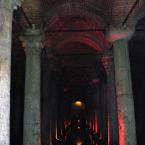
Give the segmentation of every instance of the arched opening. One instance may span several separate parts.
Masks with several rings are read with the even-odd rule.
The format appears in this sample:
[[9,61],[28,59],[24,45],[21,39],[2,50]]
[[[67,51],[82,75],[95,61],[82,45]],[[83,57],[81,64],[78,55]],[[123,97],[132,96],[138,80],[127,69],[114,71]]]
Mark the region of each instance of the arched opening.
[[[62,144],[62,140],[72,144],[70,136],[75,134],[74,144],[78,142],[79,145],[82,141],[88,144],[95,144],[101,142],[105,145],[107,145],[109,136],[108,131],[108,109],[107,94],[107,74],[110,66],[112,55],[112,50],[109,43],[106,41],[103,21],[97,15],[90,15],[89,11],[84,14],[76,12],[74,13],[63,15],[53,20],[50,24],[45,27],[45,38],[44,49],[42,50],[41,63],[41,113],[41,131],[42,145],[55,144]],[[22,144],[23,117],[24,93],[25,65],[25,56],[27,57],[21,42],[19,39],[12,49],[20,49],[22,58],[18,53],[19,60],[16,60],[15,50],[12,50],[12,63],[14,63],[12,75],[12,98],[11,102],[13,109],[11,109],[12,119],[17,118],[15,122],[11,122],[12,133],[11,136],[12,144],[15,144],[16,137],[15,134],[20,135],[20,139],[17,143]],[[76,102],[82,102],[84,105],[80,111],[79,108],[74,108],[73,105]],[[16,72],[18,66],[18,71],[21,71],[20,81],[15,82],[15,76],[20,72]],[[77,132],[72,131],[73,125],[78,125],[77,127],[79,131]],[[22,87],[22,91],[18,93],[17,86]],[[15,111],[19,108],[20,113],[16,115]],[[17,129],[16,128],[15,123],[22,127]],[[80,120],[81,122],[77,124],[76,120]],[[80,136],[80,131],[85,134]],[[16,103],[20,103],[19,106],[15,105]],[[63,30],[68,30],[68,32],[64,32]],[[79,30],[74,33],[73,30]],[[15,91],[17,92],[17,96],[15,96]],[[19,44],[19,47],[14,47]],[[22,98],[19,98],[20,94]]]
[[[107,77],[106,71],[101,61],[101,57],[99,53],[95,49],[88,45],[80,42],[73,42],[73,41],[62,45],[57,49],[55,49],[48,53],[44,52],[42,57],[42,61],[43,66],[42,71],[42,104],[42,144],[51,143],[52,144],[56,141],[64,139],[63,141],[70,142],[67,139],[67,135],[69,138],[69,132],[72,136],[76,132],[72,132],[72,128],[75,118],[78,113],[79,115],[77,119],[85,122],[88,128],[83,127],[83,129],[88,129],[87,133],[91,139],[91,144],[95,143],[93,135],[97,134],[96,139],[98,134],[99,134],[102,142],[106,142],[105,137],[108,134],[107,129],[107,119],[108,114],[107,105],[107,94],[105,94]],[[80,101],[84,103],[85,107],[82,111],[78,112],[73,109],[72,108],[72,104],[76,101]],[[82,137],[85,138],[85,136]]]

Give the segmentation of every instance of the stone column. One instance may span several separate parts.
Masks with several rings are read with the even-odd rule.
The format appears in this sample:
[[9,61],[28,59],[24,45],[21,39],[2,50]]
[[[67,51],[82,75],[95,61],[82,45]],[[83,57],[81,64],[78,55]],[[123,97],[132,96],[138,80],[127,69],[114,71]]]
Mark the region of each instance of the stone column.
[[[15,0],[15,4],[12,0],[0,0],[0,145],[9,145],[10,143],[10,103],[10,76],[11,58],[11,41],[12,23],[12,17],[13,5],[14,7],[17,5]],[[20,1],[19,2],[20,4]]]
[[24,43],[23,43],[26,48],[26,64],[25,83],[25,90],[24,109],[24,128],[23,141],[23,145],[38,145],[40,141],[40,78],[41,66],[40,68],[41,62],[41,47],[42,33],[40,30],[33,28],[31,29],[26,29],[24,32],[23,37]]
[[120,145],[136,145],[136,134],[135,119],[134,104],[133,97],[131,80],[130,67],[129,57],[128,50],[128,41],[132,34],[132,31],[128,29],[121,28],[119,29],[112,29],[111,33],[110,34],[110,39],[113,43],[114,54],[115,74],[116,87],[117,103],[118,116],[119,130],[119,141]]
[[108,117],[109,121],[109,125],[110,137],[109,135],[110,144],[108,145],[119,145],[119,138],[118,123],[117,105],[115,85],[115,79],[114,64],[114,60],[112,60],[112,62],[110,66],[110,69],[108,73],[108,78],[107,82],[108,88],[108,93],[107,91],[108,95],[107,94],[108,98],[108,105],[109,119]]

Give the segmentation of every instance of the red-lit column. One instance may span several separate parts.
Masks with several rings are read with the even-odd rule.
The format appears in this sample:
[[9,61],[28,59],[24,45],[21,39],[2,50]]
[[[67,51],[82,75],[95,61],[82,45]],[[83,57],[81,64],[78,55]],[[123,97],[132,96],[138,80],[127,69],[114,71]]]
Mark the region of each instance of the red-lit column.
[[112,41],[113,45],[114,55],[115,75],[116,88],[117,102],[118,119],[119,129],[119,144],[122,145],[136,145],[136,133],[135,120],[134,105],[132,89],[131,77],[130,68],[129,56],[128,49],[128,41],[129,39],[132,35],[132,31],[128,30],[130,29],[125,29],[122,28],[118,29],[112,29],[110,34],[109,35],[110,37],[108,38]]
[[108,103],[108,113],[109,111],[108,120],[108,133],[109,137],[108,135],[109,140],[108,141],[108,145],[119,145],[119,139],[118,124],[117,108],[116,92],[115,87],[115,78],[114,73],[115,75],[114,68],[114,60],[112,60],[112,62],[110,66],[110,69],[108,73],[108,78],[107,82],[108,88],[108,101],[107,99]]

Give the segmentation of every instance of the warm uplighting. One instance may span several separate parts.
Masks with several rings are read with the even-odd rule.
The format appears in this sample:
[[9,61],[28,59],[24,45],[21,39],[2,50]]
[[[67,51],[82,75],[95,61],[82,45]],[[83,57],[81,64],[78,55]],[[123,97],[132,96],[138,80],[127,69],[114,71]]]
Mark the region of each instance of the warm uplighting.
[[77,145],[82,145],[82,142],[77,142]]
[[55,133],[55,138],[58,139],[58,132],[57,123],[56,121]]
[[74,104],[75,106],[80,107],[84,104],[80,101],[76,101]]
[[76,141],[76,145],[82,145],[83,143],[84,142],[80,139],[77,139]]
[[83,102],[79,101],[75,101],[72,105],[75,109],[84,109],[85,108],[85,104]]

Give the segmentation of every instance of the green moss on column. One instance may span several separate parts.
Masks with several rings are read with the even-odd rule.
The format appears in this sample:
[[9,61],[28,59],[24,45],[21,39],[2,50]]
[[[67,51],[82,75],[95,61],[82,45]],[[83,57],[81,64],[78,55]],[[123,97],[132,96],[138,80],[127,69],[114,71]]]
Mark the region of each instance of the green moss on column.
[[42,34],[40,30],[36,29],[26,29],[23,36],[26,49],[26,65],[25,84],[25,92],[24,111],[24,134],[23,145],[38,145],[40,140],[40,84],[41,60],[40,54],[41,56],[41,46]]

